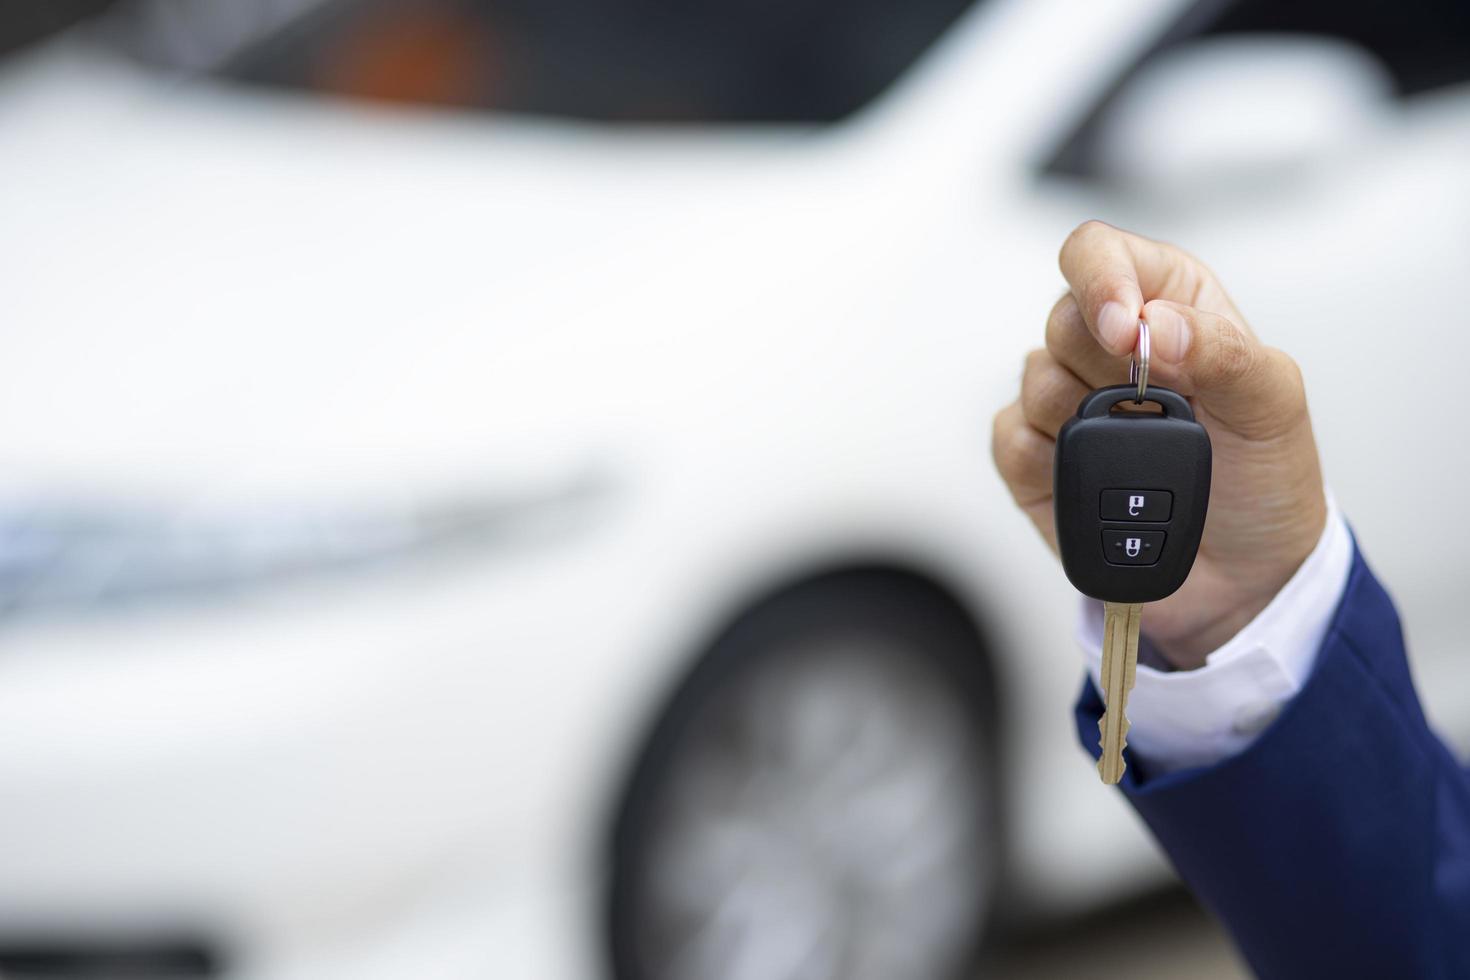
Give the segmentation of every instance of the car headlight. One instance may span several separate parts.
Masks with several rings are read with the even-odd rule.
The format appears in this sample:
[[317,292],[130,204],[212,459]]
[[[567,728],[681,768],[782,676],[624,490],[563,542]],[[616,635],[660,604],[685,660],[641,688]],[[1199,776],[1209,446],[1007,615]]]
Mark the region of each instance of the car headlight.
[[275,503],[247,506],[191,506],[47,499],[34,503],[0,505],[0,616],[11,617],[89,607],[100,608],[164,599],[185,599],[247,589],[300,576],[368,571],[453,552],[531,545],[585,525],[608,488],[603,480],[585,474],[551,490],[528,493],[467,493],[423,503],[374,505],[290,504]]

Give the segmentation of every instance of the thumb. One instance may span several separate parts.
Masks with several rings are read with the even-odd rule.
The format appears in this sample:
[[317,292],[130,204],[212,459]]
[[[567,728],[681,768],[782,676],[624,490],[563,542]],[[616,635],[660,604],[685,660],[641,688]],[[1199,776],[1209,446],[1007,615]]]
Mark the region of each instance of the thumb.
[[1143,318],[1149,325],[1152,353],[1160,362],[1170,365],[1201,405],[1224,426],[1250,438],[1268,438],[1294,427],[1307,413],[1301,373],[1290,356],[1261,344],[1247,328],[1223,316],[1178,303],[1154,299],[1143,307]]

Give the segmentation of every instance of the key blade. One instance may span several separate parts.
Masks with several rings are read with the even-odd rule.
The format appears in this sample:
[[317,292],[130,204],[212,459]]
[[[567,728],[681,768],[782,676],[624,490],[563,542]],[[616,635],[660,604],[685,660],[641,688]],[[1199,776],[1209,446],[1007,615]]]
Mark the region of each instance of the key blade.
[[[1098,761],[1097,768],[1104,784],[1115,785],[1119,783],[1126,769],[1126,764],[1123,757],[1123,750],[1126,746],[1126,734],[1130,726],[1125,714],[1120,711],[1106,712],[1099,722],[1099,727],[1105,746],[1110,737],[1116,740],[1117,751],[1109,751],[1105,748]],[[1109,730],[1114,718],[1117,722],[1117,730]]]
[[1123,756],[1129,724],[1126,715],[1127,697],[1135,681],[1139,630],[1141,623],[1141,604],[1108,603],[1104,604],[1103,656],[1101,680],[1105,710],[1099,722],[1102,749],[1097,768],[1104,783],[1115,784],[1120,781],[1126,768]]

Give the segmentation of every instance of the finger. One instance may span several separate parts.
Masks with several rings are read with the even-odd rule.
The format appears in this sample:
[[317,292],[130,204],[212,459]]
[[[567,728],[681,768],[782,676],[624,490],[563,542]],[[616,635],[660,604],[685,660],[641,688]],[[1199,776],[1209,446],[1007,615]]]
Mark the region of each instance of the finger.
[[1024,506],[1044,500],[1049,500],[1052,494],[1052,477],[1054,441],[1028,423],[1018,400],[1005,407],[995,417],[992,436],[992,452],[996,466],[1018,504]]
[[1138,319],[1146,296],[1184,302],[1195,302],[1202,278],[1202,269],[1190,256],[1174,247],[1129,233],[1098,221],[1088,221],[1074,230],[1063,244],[1059,257],[1060,268],[1080,306],[1085,322],[1104,349],[1116,355],[1127,354],[1136,344]]
[[1035,350],[1028,354],[1023,372],[1020,401],[1025,419],[1034,428],[1054,440],[1063,423],[1076,413],[1077,407],[1089,391],[1089,387],[1045,350]]
[[1126,382],[1126,361],[1105,351],[1099,344],[1085,323],[1077,299],[1069,293],[1064,295],[1053,308],[1047,322],[1045,334],[1047,349],[1057,362],[1092,388]]
[[1180,304],[1156,299],[1145,306],[1144,315],[1150,326],[1151,340],[1156,337],[1153,355],[1176,365],[1177,373],[1186,380],[1202,408],[1228,428],[1255,439],[1264,439],[1297,426],[1307,414],[1306,401],[1300,371],[1290,356],[1261,344],[1249,330],[1225,317]]
[[992,437],[992,451],[996,466],[1016,502],[1032,521],[1052,548],[1056,548],[1052,492],[1054,442],[1027,422],[1019,402],[1013,402],[995,416]]

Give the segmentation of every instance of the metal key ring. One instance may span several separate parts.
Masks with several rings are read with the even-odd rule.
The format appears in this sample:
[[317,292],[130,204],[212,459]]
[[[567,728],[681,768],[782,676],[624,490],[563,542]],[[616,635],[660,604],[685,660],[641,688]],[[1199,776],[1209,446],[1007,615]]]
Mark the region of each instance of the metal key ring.
[[1149,331],[1146,322],[1140,319],[1138,323],[1138,340],[1135,356],[1130,359],[1129,376],[1129,384],[1137,383],[1136,405],[1146,401],[1150,358],[1150,346]]

